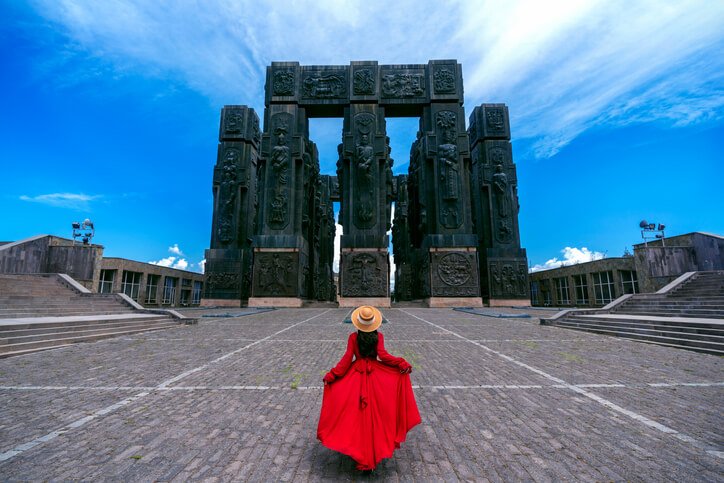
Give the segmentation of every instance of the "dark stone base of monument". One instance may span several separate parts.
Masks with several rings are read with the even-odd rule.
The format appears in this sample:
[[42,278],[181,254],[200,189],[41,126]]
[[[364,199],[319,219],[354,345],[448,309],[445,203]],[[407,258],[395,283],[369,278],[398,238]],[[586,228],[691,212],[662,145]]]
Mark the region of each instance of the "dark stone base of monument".
[[375,305],[388,307],[390,303],[389,284],[389,257],[388,250],[384,248],[370,248],[366,249],[342,249],[340,261],[340,275],[341,293],[338,304],[342,307],[364,305]]
[[206,249],[205,254],[206,263],[205,268],[206,280],[202,303],[203,306],[222,305],[228,305],[226,301],[233,302],[236,307],[242,305],[242,300],[249,297],[249,280],[244,280],[242,274],[249,273],[250,264],[249,253],[241,249]]
[[477,251],[475,247],[460,248],[429,248],[429,263],[430,295],[427,299],[428,305],[432,307],[471,306],[482,306],[479,284]]
[[510,250],[489,248],[485,250],[485,254],[481,258],[481,268],[486,276],[481,277],[482,291],[483,297],[486,303],[491,306],[526,306],[530,305],[527,258],[525,249]]

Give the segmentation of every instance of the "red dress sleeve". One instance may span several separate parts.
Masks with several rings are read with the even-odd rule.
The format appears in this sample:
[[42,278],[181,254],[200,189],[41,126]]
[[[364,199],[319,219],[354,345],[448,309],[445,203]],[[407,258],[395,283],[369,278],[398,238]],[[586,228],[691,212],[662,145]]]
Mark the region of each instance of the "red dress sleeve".
[[333,375],[335,380],[340,378],[344,376],[353,362],[354,348],[356,341],[356,333],[351,333],[348,339],[347,348],[345,353],[340,360],[336,366],[330,370],[329,374]]
[[377,354],[380,361],[386,365],[400,368],[409,367],[409,365],[405,359],[401,357],[396,357],[392,355],[387,352],[384,346],[384,338],[383,334],[379,331],[378,335]]

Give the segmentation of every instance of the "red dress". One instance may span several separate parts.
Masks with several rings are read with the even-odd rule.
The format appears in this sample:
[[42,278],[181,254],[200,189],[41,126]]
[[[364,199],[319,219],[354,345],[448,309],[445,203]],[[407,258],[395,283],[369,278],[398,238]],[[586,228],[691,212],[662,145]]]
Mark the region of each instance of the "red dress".
[[390,355],[384,348],[384,338],[382,333],[378,333],[377,355],[380,360],[370,357],[364,358],[360,356],[356,332],[349,335],[346,352],[339,362],[330,372],[335,378],[333,383],[325,385],[317,436],[324,446],[352,457],[360,470],[373,470],[383,458],[389,458],[405,439],[407,432],[421,421],[412,389],[409,374],[399,372],[410,365],[403,358]]

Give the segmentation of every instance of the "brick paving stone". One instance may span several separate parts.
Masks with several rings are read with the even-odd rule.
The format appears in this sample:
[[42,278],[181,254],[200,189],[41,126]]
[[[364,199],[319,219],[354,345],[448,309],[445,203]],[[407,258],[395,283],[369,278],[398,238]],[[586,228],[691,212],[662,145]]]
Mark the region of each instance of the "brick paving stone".
[[[722,460],[705,450],[723,450],[722,386],[651,387],[649,383],[722,383],[720,358],[540,325],[536,319],[505,319],[473,315],[445,309],[388,309],[383,312],[390,322],[382,327],[390,353],[407,357],[416,365],[412,378],[423,421],[390,460],[384,460],[369,477],[358,474],[350,458],[325,449],[315,439],[322,392],[321,375],[340,359],[353,326],[342,323],[349,309],[287,309],[234,318],[203,318],[199,324],[0,360],[0,440],[5,451],[94,413],[96,418],[0,463],[0,480],[257,481],[721,481]],[[597,396],[696,439],[693,445],[609,408],[588,396]],[[588,387],[580,394],[550,378],[570,384],[620,384],[624,387]],[[103,415],[96,412],[144,391],[149,393]],[[42,389],[48,386],[81,386],[74,389]],[[39,386],[21,391],[10,386]],[[158,385],[180,376],[164,388]],[[495,309],[517,314],[515,309]]]

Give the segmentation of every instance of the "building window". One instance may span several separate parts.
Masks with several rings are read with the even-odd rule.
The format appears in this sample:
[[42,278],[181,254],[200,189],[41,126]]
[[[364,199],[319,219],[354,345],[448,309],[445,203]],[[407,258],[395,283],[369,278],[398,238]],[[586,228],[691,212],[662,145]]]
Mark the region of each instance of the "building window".
[[170,277],[166,277],[164,281],[163,299],[162,302],[164,304],[173,304],[175,300],[175,296],[178,283],[178,278]]
[[622,294],[633,294],[640,293],[638,285],[637,274],[635,271],[620,271],[619,274],[621,279],[622,287]]
[[142,274],[140,272],[124,271],[122,281],[122,292],[131,298],[137,301],[138,297],[140,288],[140,283]]
[[198,281],[194,281],[193,290],[192,301],[192,305],[196,305],[200,304],[202,288],[202,282]]
[[145,304],[156,304],[158,295],[158,286],[160,279],[160,275],[155,275],[150,274],[147,276],[146,295]]
[[611,271],[607,271],[603,272],[592,273],[593,278],[595,301],[599,304],[605,305],[613,300],[614,290],[613,276]]
[[539,283],[536,281],[531,281],[530,291],[531,299],[531,305],[535,306],[539,304],[539,299],[538,301],[539,293]]
[[101,269],[100,276],[99,293],[112,293],[113,284],[115,276],[116,270]]
[[555,279],[556,292],[557,300],[558,305],[570,305],[569,286],[567,277],[561,277]]
[[576,299],[576,304],[581,305],[588,305],[589,303],[588,289],[587,282],[587,278],[585,274],[581,275],[576,275],[573,277],[574,283],[574,287]]

